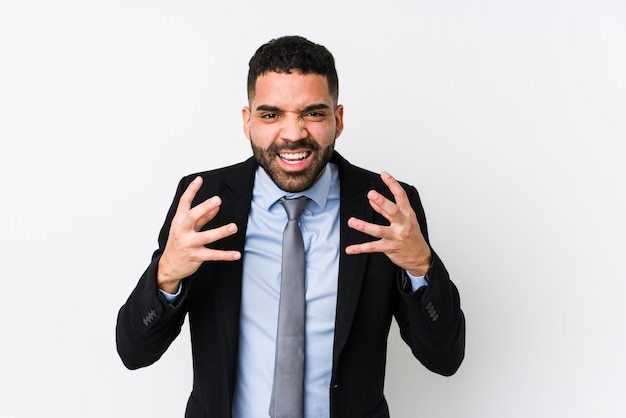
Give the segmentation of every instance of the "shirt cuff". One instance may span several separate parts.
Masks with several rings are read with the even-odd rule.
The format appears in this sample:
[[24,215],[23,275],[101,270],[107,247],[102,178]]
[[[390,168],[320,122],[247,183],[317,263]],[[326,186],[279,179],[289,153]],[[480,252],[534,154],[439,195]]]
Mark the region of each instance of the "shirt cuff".
[[414,276],[407,271],[405,270],[406,275],[410,278],[412,292],[416,291],[420,288],[428,285],[428,283],[424,276]]
[[168,303],[172,303],[176,301],[176,300],[180,294],[182,289],[182,280],[179,284],[177,291],[173,294],[163,291],[162,289],[158,289],[164,297]]

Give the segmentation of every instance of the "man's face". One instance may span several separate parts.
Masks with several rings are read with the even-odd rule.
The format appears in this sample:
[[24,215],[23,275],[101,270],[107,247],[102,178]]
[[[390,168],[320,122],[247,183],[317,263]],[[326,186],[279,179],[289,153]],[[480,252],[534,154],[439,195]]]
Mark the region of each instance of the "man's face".
[[336,105],[329,92],[327,80],[324,76],[316,74],[303,74],[299,72],[285,73],[270,72],[256,78],[256,92],[249,107],[244,107],[242,111],[245,133],[251,143],[254,156],[278,187],[289,192],[298,192],[310,188],[322,173],[333,152],[335,140],[343,130],[343,106]]

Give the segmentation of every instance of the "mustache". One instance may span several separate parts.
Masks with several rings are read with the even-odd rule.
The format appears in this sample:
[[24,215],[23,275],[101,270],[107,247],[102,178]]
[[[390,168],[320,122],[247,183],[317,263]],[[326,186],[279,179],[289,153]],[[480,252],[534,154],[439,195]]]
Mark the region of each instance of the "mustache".
[[290,151],[303,150],[318,151],[320,148],[319,144],[312,140],[307,138],[308,139],[303,139],[296,142],[286,141],[280,144],[276,143],[271,144],[267,149],[272,153],[278,153],[281,151]]

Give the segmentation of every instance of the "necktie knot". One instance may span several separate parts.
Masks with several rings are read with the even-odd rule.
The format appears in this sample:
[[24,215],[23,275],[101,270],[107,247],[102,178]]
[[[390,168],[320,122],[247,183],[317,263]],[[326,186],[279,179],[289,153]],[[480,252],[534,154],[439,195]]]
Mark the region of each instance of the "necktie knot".
[[288,219],[290,221],[297,220],[304,209],[308,202],[308,198],[305,196],[301,196],[297,198],[289,199],[284,197],[280,199],[280,203],[284,208],[287,213]]

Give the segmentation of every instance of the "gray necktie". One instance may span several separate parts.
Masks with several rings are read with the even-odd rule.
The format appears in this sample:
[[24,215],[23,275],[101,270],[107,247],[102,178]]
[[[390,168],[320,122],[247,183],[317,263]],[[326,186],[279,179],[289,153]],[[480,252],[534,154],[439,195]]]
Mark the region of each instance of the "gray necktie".
[[295,199],[282,198],[280,202],[286,210],[288,217],[288,221],[283,234],[282,265],[280,296],[274,379],[269,415],[274,418],[294,418],[303,417],[304,367],[305,345],[305,269],[304,246],[298,219],[308,200],[303,196]]

